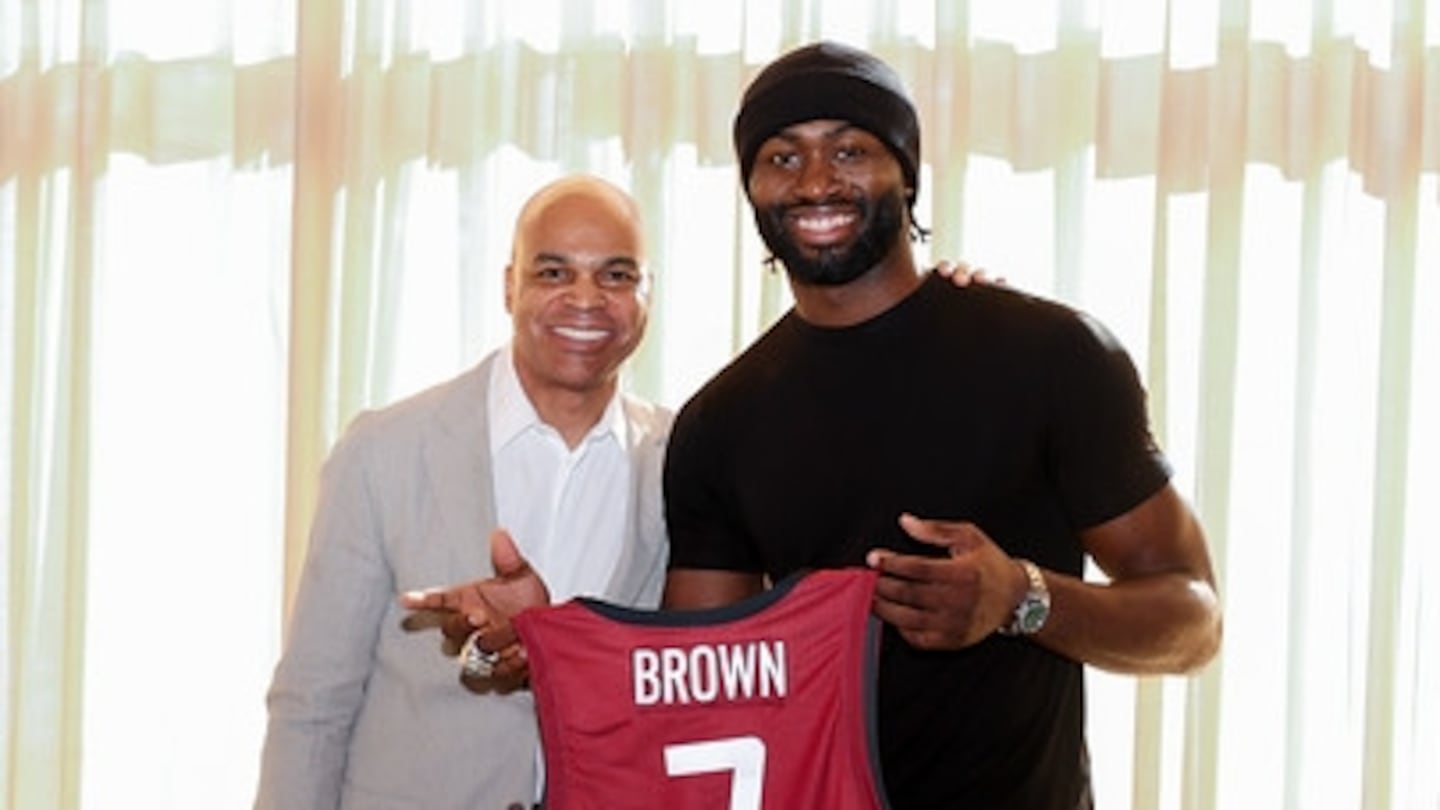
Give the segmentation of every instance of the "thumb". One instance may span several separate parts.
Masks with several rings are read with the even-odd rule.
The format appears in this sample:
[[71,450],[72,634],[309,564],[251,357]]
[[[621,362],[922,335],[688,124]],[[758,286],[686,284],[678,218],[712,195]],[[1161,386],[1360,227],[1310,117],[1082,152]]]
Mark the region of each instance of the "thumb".
[[498,586],[495,598],[512,602],[506,613],[513,613],[526,606],[548,604],[550,600],[548,588],[539,574],[521,554],[510,534],[505,529],[496,529],[491,536],[491,549],[492,565]]
[[511,535],[504,529],[496,529],[492,534],[490,540],[492,567],[497,577],[506,578],[525,575],[530,567],[528,562],[521,554]]
[[910,513],[903,513],[899,519],[900,526],[909,536],[920,542],[934,547],[948,549],[952,557],[973,547],[974,543],[965,523],[920,518]]

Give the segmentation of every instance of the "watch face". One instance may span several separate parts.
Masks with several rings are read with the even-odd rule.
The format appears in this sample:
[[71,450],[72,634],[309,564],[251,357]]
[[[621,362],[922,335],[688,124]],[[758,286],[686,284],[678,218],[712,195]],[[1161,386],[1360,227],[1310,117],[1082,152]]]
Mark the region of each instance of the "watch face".
[[1030,634],[1037,632],[1043,625],[1048,615],[1048,608],[1043,602],[1028,600],[1023,607],[1018,621],[1020,632]]

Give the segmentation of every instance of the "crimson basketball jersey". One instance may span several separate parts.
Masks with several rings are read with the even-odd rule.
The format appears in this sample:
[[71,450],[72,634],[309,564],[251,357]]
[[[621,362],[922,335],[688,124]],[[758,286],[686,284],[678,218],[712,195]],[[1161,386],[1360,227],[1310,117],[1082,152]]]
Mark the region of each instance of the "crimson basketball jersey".
[[524,612],[513,622],[526,646],[546,762],[545,810],[881,810],[886,807],[876,758],[873,713],[879,623],[869,614],[876,572],[857,568],[794,575],[763,594],[724,608],[688,611],[640,611],[586,598]]

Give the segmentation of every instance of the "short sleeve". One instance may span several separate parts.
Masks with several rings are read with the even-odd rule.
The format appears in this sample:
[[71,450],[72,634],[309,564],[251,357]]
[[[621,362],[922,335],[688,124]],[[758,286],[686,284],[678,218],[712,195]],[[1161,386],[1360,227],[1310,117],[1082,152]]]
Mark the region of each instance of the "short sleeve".
[[1128,353],[1102,324],[1081,313],[1058,332],[1050,379],[1047,451],[1065,509],[1076,529],[1088,528],[1123,514],[1162,488],[1171,476],[1170,466],[1151,435],[1144,390]]
[[724,433],[725,421],[708,418],[715,409],[709,408],[703,392],[683,408],[677,416],[666,453],[663,478],[666,524],[670,539],[669,568],[715,569],[750,572],[762,570],[762,561],[738,519],[739,509],[734,490],[734,461]]

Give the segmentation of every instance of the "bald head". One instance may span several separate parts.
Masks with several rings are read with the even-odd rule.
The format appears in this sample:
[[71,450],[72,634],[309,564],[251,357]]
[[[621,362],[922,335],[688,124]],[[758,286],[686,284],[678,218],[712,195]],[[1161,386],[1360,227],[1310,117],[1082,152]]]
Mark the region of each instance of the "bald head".
[[643,262],[643,244],[640,240],[641,230],[641,216],[638,206],[628,193],[608,181],[589,175],[572,175],[548,183],[533,194],[521,208],[516,221],[511,259],[513,265],[528,233],[546,219],[560,218],[565,219],[578,212],[581,222],[593,218],[624,224],[635,234],[637,251],[635,260]]
[[[505,275],[505,300],[515,328],[512,343],[516,370],[529,398],[546,421],[572,439],[572,428],[582,433],[592,425],[616,390],[619,370],[643,336],[648,313],[639,208],[628,194],[602,179],[575,175],[545,185],[528,200],[517,217],[510,264]],[[585,415],[573,424],[562,424],[577,408]]]

